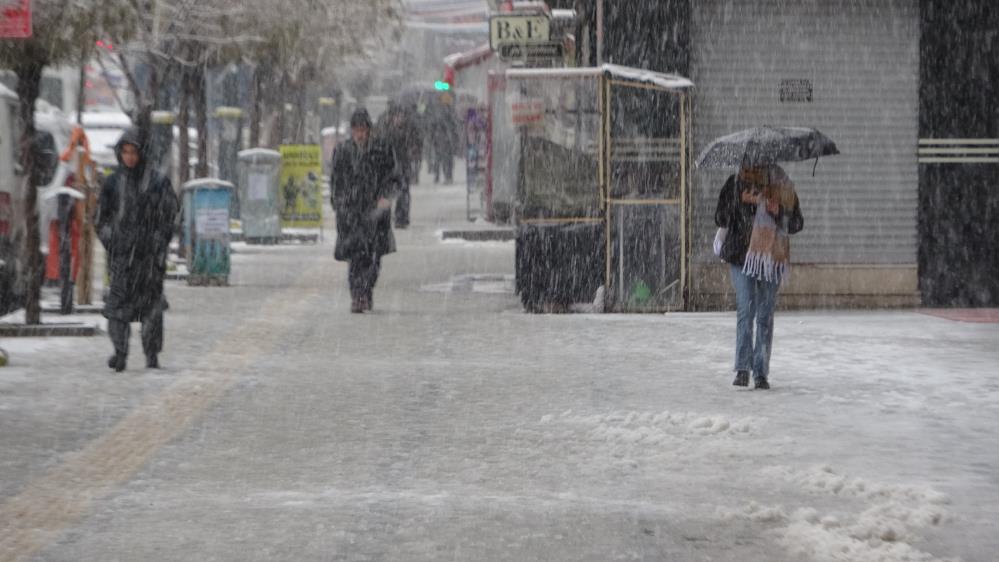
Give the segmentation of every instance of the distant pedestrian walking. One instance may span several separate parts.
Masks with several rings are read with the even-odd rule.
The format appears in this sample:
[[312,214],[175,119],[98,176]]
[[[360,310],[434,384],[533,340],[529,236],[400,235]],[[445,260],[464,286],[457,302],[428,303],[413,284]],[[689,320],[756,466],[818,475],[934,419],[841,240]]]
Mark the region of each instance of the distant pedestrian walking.
[[412,116],[400,104],[392,104],[379,122],[377,129],[377,136],[381,139],[392,149],[395,160],[394,185],[395,210],[394,214],[395,226],[399,228],[405,228],[409,226],[411,201],[410,182],[412,174],[412,160],[421,148],[420,131]]
[[453,181],[454,158],[459,146],[459,135],[457,119],[455,115],[450,94],[444,93],[439,102],[431,106],[428,125],[430,141],[433,153],[431,165],[435,183],[439,182],[442,171],[445,183],[450,185]]
[[331,169],[331,202],[336,215],[337,238],[334,254],[336,260],[348,262],[348,278],[351,295],[351,312],[360,313],[373,308],[373,289],[379,276],[381,256],[395,252],[395,242],[391,227],[391,195],[395,178],[395,162],[392,149],[382,141],[371,137],[371,119],[364,108],[356,110],[350,119],[351,137],[335,149]]
[[168,307],[163,291],[168,250],[179,205],[169,179],[148,164],[146,137],[140,129],[130,128],[123,133],[115,148],[119,166],[104,182],[101,190],[96,226],[99,238],[106,249],[110,278],[103,314],[107,317],[109,335],[114,347],[114,354],[108,362],[109,367],[120,372],[126,368],[131,322],[141,322],[142,342],[147,368],[159,368],[158,355],[163,349],[163,313]]
[[[769,365],[772,348],[774,313],[779,288],[790,272],[790,235],[802,230],[804,221],[794,186],[782,168],[774,164],[742,168],[738,173],[729,177],[720,192],[715,213],[715,223],[720,228],[715,250],[721,259],[730,264],[731,281],[736,292],[737,315],[734,386],[748,386],[751,371],[756,389],[769,389]],[[756,327],[754,344],[753,335],[754,321]]]

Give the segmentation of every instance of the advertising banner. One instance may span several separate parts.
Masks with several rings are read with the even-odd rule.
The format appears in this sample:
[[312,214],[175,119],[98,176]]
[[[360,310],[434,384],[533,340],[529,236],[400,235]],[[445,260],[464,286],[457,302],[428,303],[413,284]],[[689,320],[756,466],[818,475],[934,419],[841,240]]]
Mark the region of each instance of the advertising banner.
[[30,38],[32,35],[32,13],[30,0],[0,0],[0,38]]
[[280,187],[279,192],[282,202],[281,220],[283,228],[320,228],[322,220],[322,204],[321,181],[322,169],[320,145],[282,145],[280,149],[281,159]]

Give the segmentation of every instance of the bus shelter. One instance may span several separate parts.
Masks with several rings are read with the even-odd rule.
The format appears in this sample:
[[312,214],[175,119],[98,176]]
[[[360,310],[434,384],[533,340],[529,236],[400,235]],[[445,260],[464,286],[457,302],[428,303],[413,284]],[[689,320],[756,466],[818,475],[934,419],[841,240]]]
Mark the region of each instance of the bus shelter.
[[594,68],[512,69],[506,71],[507,112],[518,136],[518,148],[507,168],[516,170],[517,186],[513,213],[517,227],[517,289],[527,311],[558,311],[580,302],[594,303],[599,309],[624,312],[684,310],[687,306],[689,241],[690,91],[694,84],[684,77],[607,64]]

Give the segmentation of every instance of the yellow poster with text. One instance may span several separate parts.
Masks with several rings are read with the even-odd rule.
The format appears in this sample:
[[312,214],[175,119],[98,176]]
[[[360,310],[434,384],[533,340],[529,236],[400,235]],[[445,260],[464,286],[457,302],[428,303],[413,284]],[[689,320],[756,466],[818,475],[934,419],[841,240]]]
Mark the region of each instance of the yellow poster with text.
[[283,228],[320,228],[322,221],[322,193],[321,180],[322,174],[321,145],[282,145],[278,148],[281,155],[281,166],[279,195],[282,201],[281,222]]

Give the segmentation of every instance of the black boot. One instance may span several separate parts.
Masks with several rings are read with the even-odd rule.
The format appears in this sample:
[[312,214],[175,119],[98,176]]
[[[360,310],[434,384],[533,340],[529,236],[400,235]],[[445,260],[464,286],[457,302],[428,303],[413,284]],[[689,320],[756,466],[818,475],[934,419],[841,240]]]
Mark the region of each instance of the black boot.
[[160,367],[157,355],[153,354],[146,356],[146,369],[159,369]]
[[115,370],[117,372],[121,372],[125,370],[126,366],[126,357],[124,354],[120,354],[116,353],[109,358],[108,363],[108,367]]
[[749,371],[741,370],[736,372],[737,374],[732,384],[735,386],[747,387],[749,382]]
[[766,377],[759,377],[755,379],[754,388],[760,390],[767,390],[771,388]]
[[373,309],[373,291],[369,291],[364,299],[364,303],[365,310],[370,311]]

